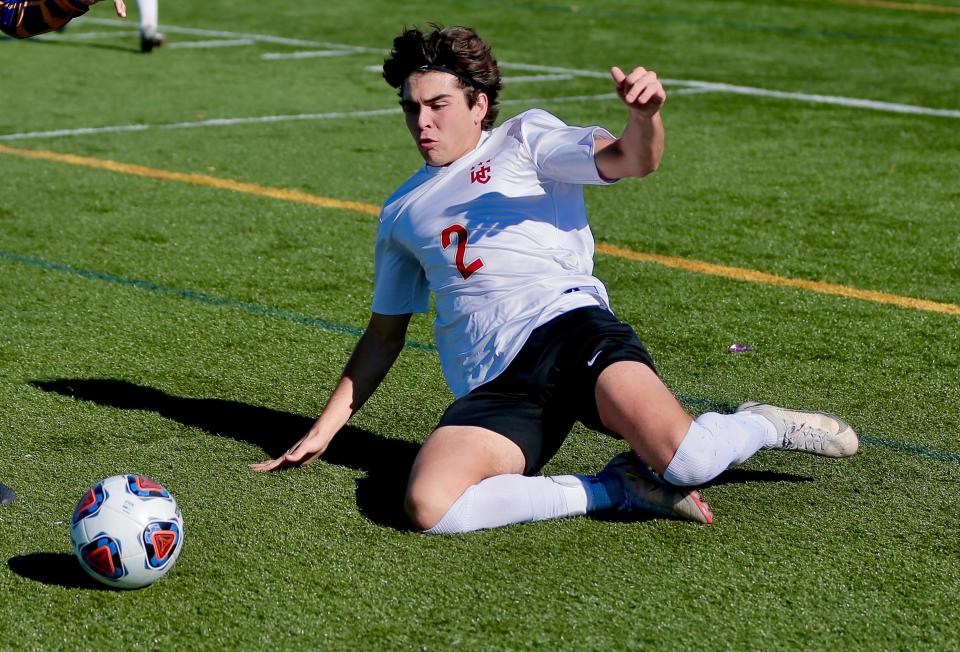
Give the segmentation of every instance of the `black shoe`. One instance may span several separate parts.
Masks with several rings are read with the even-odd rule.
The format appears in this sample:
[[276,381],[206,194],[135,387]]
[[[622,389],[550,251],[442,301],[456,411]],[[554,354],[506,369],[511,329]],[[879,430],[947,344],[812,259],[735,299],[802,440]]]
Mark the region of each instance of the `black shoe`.
[[148,36],[141,32],[140,45],[142,54],[151,52],[154,48],[163,46],[164,41],[164,35],[160,33],[157,33],[152,36]]
[[14,491],[10,488],[5,485],[0,484],[0,505],[12,504],[16,499],[16,495]]

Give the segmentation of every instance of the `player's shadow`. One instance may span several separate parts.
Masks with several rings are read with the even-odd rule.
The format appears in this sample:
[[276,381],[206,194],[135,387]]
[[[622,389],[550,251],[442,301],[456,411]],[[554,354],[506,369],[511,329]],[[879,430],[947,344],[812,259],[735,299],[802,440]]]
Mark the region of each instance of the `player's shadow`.
[[[485,239],[496,236],[504,231],[506,227],[515,224],[519,221],[527,222],[536,219],[530,216],[545,215],[553,216],[555,209],[555,199],[543,194],[515,195],[508,196],[498,192],[488,192],[467,202],[445,208],[445,215],[454,216],[471,225],[470,245],[483,243]],[[563,231],[573,231],[587,227],[585,220],[581,222],[572,221],[550,222],[550,225]],[[498,171],[494,169],[492,173],[495,177]],[[478,210],[478,206],[482,206],[483,210]]]
[[711,480],[696,488],[700,489],[727,484],[743,484],[755,482],[773,483],[778,482],[801,483],[816,481],[813,477],[797,475],[792,473],[738,468],[729,468]]
[[135,36],[118,35],[116,38],[126,38],[131,44],[135,42],[135,45],[122,45],[114,43],[100,43],[93,41],[60,39],[55,35],[48,37],[37,37],[23,40],[34,47],[43,46],[50,47],[81,48],[103,50],[140,55],[139,39]]
[[[815,478],[780,472],[734,468],[725,471],[705,484],[695,487],[698,491],[709,487],[727,484],[743,484],[757,482],[787,482],[792,483],[813,482]],[[589,516],[595,520],[615,522],[639,522],[657,519],[662,517],[652,513],[645,513],[631,512],[623,513],[614,510],[594,513]]]
[[95,580],[85,572],[74,555],[67,553],[35,552],[23,555],[18,555],[9,559],[7,565],[12,572],[22,577],[49,585],[54,585],[72,589],[107,590],[114,590]]
[[[218,436],[226,437],[258,446],[270,457],[278,457],[313,425],[313,419],[301,415],[224,399],[181,397],[156,389],[117,379],[78,379],[34,380],[29,383],[36,388],[109,407],[152,411],[164,417]],[[420,446],[412,442],[388,438],[359,428],[345,425],[321,458],[327,462],[365,472],[366,476],[357,481],[356,494],[358,509],[373,522],[400,530],[411,529],[402,507],[409,470]],[[813,478],[778,472],[743,469],[729,469],[704,486],[758,482],[810,482]],[[626,518],[616,514],[597,514],[601,520],[639,519],[635,513]]]
[[[93,378],[89,379],[60,379],[45,381],[34,380],[29,383],[39,389],[114,408],[152,411],[164,417],[218,436],[226,437],[258,446],[271,458],[281,455],[310,428],[315,420],[301,415],[224,399],[182,397],[122,380]],[[410,528],[403,510],[403,498],[408,475],[419,446],[412,442],[388,438],[356,427],[344,426],[322,457],[326,462],[366,472],[366,477],[357,481],[357,503],[361,513],[374,522],[398,529]]]

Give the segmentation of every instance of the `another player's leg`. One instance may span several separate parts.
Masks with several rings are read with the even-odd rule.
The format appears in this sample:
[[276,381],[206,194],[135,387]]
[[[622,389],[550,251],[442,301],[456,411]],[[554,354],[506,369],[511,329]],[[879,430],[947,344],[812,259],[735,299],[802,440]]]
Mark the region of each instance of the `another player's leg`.
[[145,53],[149,53],[156,47],[160,47],[164,41],[164,35],[158,32],[158,0],[137,0],[140,23],[140,35],[141,51]]

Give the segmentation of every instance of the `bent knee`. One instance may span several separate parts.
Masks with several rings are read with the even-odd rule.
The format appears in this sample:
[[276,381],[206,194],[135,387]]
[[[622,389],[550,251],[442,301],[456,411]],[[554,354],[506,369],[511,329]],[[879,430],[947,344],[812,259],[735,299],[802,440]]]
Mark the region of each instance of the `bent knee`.
[[410,485],[407,490],[404,503],[405,511],[413,527],[421,532],[429,530],[439,523],[460,495],[453,495],[437,486],[422,482]]

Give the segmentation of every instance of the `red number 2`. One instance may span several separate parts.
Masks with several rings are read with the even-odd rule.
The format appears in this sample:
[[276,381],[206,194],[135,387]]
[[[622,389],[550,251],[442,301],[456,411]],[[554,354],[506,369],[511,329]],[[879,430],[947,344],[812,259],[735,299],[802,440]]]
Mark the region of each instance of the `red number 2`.
[[455,234],[457,238],[456,267],[465,281],[472,275],[485,265],[480,257],[476,259],[467,266],[464,261],[468,235],[467,229],[459,224],[455,224],[443,229],[441,236],[441,243],[444,250],[451,245],[451,237]]

